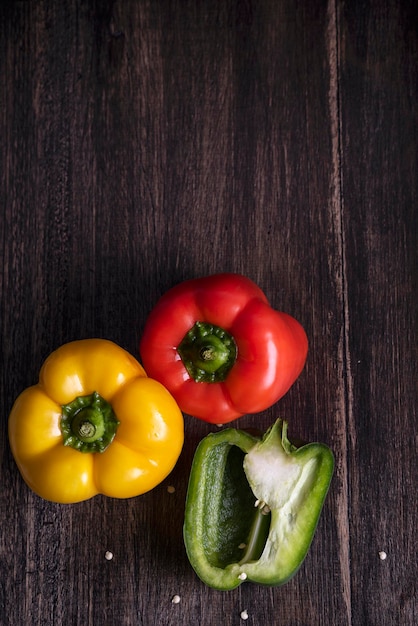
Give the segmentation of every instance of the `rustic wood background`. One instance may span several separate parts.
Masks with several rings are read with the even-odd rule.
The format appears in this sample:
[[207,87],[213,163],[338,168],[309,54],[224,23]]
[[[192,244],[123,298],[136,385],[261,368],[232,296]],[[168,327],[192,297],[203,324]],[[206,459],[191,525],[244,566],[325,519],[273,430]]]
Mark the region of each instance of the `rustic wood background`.
[[[248,610],[248,625],[313,626],[413,626],[418,623],[417,584],[417,348],[418,57],[417,12],[413,0],[257,0],[2,0],[0,8],[1,267],[0,624],[6,626],[65,626],[242,625],[241,611]],[[138,357],[138,343],[146,316],[160,295],[180,280],[221,271],[246,273],[264,289],[274,307],[289,312],[302,322],[310,339],[309,360],[301,377],[283,400],[260,416],[247,416],[233,425],[267,428],[278,415],[288,420],[291,436],[328,443],[336,454],[336,472],[312,548],[299,573],[284,587],[274,589],[245,584],[231,593],[206,589],[189,566],[182,542],[183,508],[189,470],[196,444],[214,428],[185,415],[186,442],[177,467],[166,481],[149,494],[126,501],[97,497],[81,504],[60,506],[42,500],[30,492],[18,473],[7,442],[7,417],[16,395],[35,381],[45,356],[64,342],[89,336],[112,339]]]

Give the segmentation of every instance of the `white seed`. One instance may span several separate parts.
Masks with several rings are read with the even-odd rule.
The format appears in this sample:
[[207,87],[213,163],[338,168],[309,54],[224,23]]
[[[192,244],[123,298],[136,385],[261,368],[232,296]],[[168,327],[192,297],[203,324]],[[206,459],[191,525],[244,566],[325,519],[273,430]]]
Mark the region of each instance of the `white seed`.
[[387,557],[387,553],[384,551],[380,551],[379,553],[379,557],[382,561],[386,559]]
[[113,559],[113,553],[110,551],[106,551],[104,557],[105,555],[105,559],[109,561]]
[[247,574],[244,572],[243,572],[239,574],[238,578],[243,581],[247,579]]
[[247,620],[249,616],[247,610],[243,610],[240,615],[241,619],[246,620]]
[[238,547],[239,549],[243,549],[247,547],[247,544],[243,543],[240,543]]
[[175,491],[176,490],[174,486],[171,485],[167,487],[167,492],[171,494],[173,494]]
[[176,594],[176,595],[173,596],[171,602],[174,604],[179,604],[181,600],[180,596]]

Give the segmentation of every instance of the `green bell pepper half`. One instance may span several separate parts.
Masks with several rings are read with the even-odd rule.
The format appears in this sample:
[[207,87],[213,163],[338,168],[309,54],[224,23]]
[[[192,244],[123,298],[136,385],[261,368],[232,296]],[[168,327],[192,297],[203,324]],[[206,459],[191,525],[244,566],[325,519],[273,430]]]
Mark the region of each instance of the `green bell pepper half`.
[[310,443],[297,448],[287,438],[287,423],[279,418],[262,438],[257,438],[244,431],[231,428],[207,435],[199,444],[193,460],[186,499],[184,529],[184,541],[189,560],[196,573],[205,584],[218,590],[231,590],[246,581],[272,586],[283,585],[297,572],[307,553],[313,538],[332,476],[334,467],[333,453],[325,444]]

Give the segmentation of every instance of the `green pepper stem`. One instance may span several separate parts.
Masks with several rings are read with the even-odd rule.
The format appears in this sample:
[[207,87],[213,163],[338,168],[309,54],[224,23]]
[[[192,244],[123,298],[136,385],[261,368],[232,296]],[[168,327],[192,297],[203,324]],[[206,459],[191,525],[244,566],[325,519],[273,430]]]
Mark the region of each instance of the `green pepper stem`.
[[198,321],[186,334],[177,349],[180,356],[190,376],[197,382],[221,382],[225,380],[236,359],[237,354],[237,350],[235,342],[233,338],[228,332],[221,328],[212,324]]
[[255,561],[259,559],[263,551],[269,533],[271,517],[270,510],[265,502],[257,503],[257,509],[251,528],[245,551],[238,565],[243,565],[252,561]]
[[119,423],[110,404],[96,392],[87,396],[80,396],[62,407],[62,415],[60,424],[64,445],[72,447],[81,452],[103,452],[110,444],[113,440]]

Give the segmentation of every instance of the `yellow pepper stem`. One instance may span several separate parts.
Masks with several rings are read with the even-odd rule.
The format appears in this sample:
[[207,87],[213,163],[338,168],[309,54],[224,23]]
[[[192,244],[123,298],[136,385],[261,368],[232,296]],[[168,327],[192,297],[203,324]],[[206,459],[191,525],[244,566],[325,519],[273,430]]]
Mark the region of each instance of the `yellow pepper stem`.
[[113,440],[119,423],[110,404],[96,392],[93,393],[87,396],[80,396],[62,407],[62,416],[60,425],[63,436],[63,442],[65,446],[70,446],[83,453],[104,452]]

